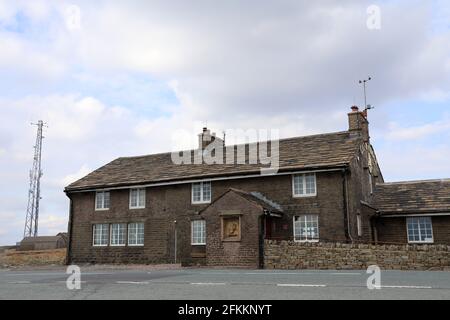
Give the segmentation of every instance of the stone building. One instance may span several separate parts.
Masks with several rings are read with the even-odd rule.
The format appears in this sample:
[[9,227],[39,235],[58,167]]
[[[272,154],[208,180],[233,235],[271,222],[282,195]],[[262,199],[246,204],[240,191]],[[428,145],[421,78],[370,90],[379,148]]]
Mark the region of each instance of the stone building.
[[[449,229],[450,209],[449,181],[407,184],[385,184],[373,147],[370,143],[369,126],[366,112],[354,107],[348,115],[349,127],[347,131],[270,141],[267,146],[261,142],[241,145],[228,146],[206,128],[199,136],[199,149],[183,152],[185,163],[176,164],[172,153],[168,153],[117,159],[68,186],[65,191],[70,200],[70,212],[68,261],[75,263],[169,263],[180,262],[185,265],[264,267],[264,240],[292,240],[300,242],[393,243],[450,243]],[[269,170],[258,152],[257,162],[252,161],[252,151],[272,150],[275,145],[279,152],[278,171]],[[231,154],[234,161],[205,162],[202,156],[208,155],[223,159]],[[411,187],[419,191],[407,193],[403,190]]]

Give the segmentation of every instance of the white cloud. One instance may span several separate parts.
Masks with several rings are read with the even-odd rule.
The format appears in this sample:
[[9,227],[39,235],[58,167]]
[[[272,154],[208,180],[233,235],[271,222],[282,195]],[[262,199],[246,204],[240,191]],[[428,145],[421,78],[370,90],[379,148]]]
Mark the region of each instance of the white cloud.
[[[87,1],[59,2],[40,0],[0,1],[0,71],[13,77],[4,77],[15,93],[0,89],[0,110],[2,125],[0,129],[0,166],[9,169],[1,172],[2,185],[0,195],[0,225],[14,223],[0,239],[0,244],[19,240],[22,229],[35,132],[28,122],[44,119],[49,123],[44,139],[43,226],[45,232],[54,232],[63,227],[67,217],[67,199],[62,191],[62,186],[117,157],[160,152],[194,146],[196,133],[206,124],[219,134],[228,128],[281,129],[281,137],[346,130],[346,112],[351,104],[361,104],[362,95],[358,80],[370,74],[374,78],[369,87],[369,102],[377,107],[371,126],[376,129],[390,123],[382,139],[391,142],[377,150],[387,177],[419,174],[415,166],[420,166],[423,175],[448,172],[448,166],[439,155],[449,155],[445,146],[406,147],[399,156],[397,142],[434,137],[448,133],[448,120],[410,127],[391,117],[383,105],[396,99],[421,99],[425,101],[447,101],[450,90],[450,33],[442,28],[438,34],[427,32],[432,19],[427,13],[428,4],[399,1],[381,3],[382,25],[380,32],[366,29],[366,3],[356,0],[344,2],[259,1],[257,5],[240,1],[202,2],[170,1],[117,1],[97,2]],[[67,28],[67,7],[73,4],[80,8],[80,28]],[[134,81],[133,74],[148,75],[158,83],[154,88],[146,82]],[[161,87],[168,87],[178,101],[162,102]],[[172,141],[175,132],[191,132],[185,139]],[[108,98],[99,93],[101,87],[109,88]],[[17,18],[18,11],[28,19],[25,24]],[[7,212],[14,212],[15,219],[6,218]],[[441,2],[440,7],[450,8],[446,2]]]
[[67,217],[60,216],[56,215],[42,215],[40,218],[39,222],[40,232],[41,235],[55,235],[61,232],[67,232],[67,225],[68,221]]
[[450,172],[448,162],[450,155],[450,148],[447,144],[431,145],[421,144],[410,147],[405,147],[395,143],[395,146],[386,146],[377,149],[377,154],[381,164],[384,175],[387,181],[395,181],[416,180],[417,176],[424,177],[431,179],[450,178]]
[[93,171],[87,165],[83,165],[76,173],[70,174],[64,177],[61,182],[60,185],[63,187],[67,186],[72,183],[80,179],[88,174]]
[[390,123],[389,128],[389,132],[385,135],[385,139],[397,141],[408,140],[413,140],[422,139],[432,135],[442,134],[446,134],[450,136],[450,120],[446,119],[448,120],[443,120],[425,124],[418,126],[407,127],[403,127],[397,123]]

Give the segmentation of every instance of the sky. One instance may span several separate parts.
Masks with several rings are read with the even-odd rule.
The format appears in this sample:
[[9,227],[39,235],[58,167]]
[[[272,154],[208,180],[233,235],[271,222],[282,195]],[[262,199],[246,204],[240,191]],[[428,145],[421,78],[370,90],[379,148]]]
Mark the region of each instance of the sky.
[[217,133],[230,129],[279,129],[281,138],[347,130],[347,114],[352,105],[364,106],[363,90],[358,81],[371,76],[367,91],[368,102],[376,108],[369,111],[371,138],[386,181],[450,178],[450,4],[447,0],[321,1],[283,0],[215,1],[199,0],[129,1],[115,0],[102,1],[0,0],[0,245],[14,244],[22,238],[27,202],[27,194],[36,130],[30,123],[42,119],[49,125],[44,131],[42,194],[40,221],[40,235],[53,235],[67,229],[69,201],[63,192],[65,186],[117,157],[148,154],[195,146],[196,135],[206,124]]

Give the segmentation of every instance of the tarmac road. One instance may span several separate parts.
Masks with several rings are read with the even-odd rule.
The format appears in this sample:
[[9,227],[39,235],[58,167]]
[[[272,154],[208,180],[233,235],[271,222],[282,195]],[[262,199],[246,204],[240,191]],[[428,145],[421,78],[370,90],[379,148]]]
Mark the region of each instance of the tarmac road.
[[82,299],[155,299],[208,300],[213,299],[236,300],[321,299],[450,299],[450,272],[383,271],[381,275],[381,290],[368,290],[366,283],[369,276],[365,271],[293,271],[245,270],[188,269],[170,270],[121,270],[108,268],[104,270],[87,268],[81,268],[81,290],[69,290],[66,285],[67,275],[64,268],[54,270],[0,271],[0,299]]

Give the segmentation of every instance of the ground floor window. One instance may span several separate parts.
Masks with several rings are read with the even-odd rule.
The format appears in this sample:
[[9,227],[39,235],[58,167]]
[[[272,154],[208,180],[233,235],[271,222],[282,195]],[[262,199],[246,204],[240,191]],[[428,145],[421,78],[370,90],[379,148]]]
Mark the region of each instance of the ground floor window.
[[109,225],[107,224],[94,224],[93,227],[93,245],[96,246],[107,246],[108,244],[109,229]]
[[301,242],[319,242],[319,230],[318,215],[301,215],[294,217],[294,240]]
[[196,220],[191,222],[191,244],[194,245],[205,245],[206,243],[206,221],[204,220]]
[[111,240],[110,245],[113,246],[125,246],[126,242],[126,224],[112,224],[111,227]]
[[433,234],[432,223],[431,217],[413,217],[411,218],[407,218],[407,223],[408,243],[432,243],[434,242],[433,238]]
[[130,223],[128,226],[128,245],[131,246],[143,246],[144,244],[144,223]]

